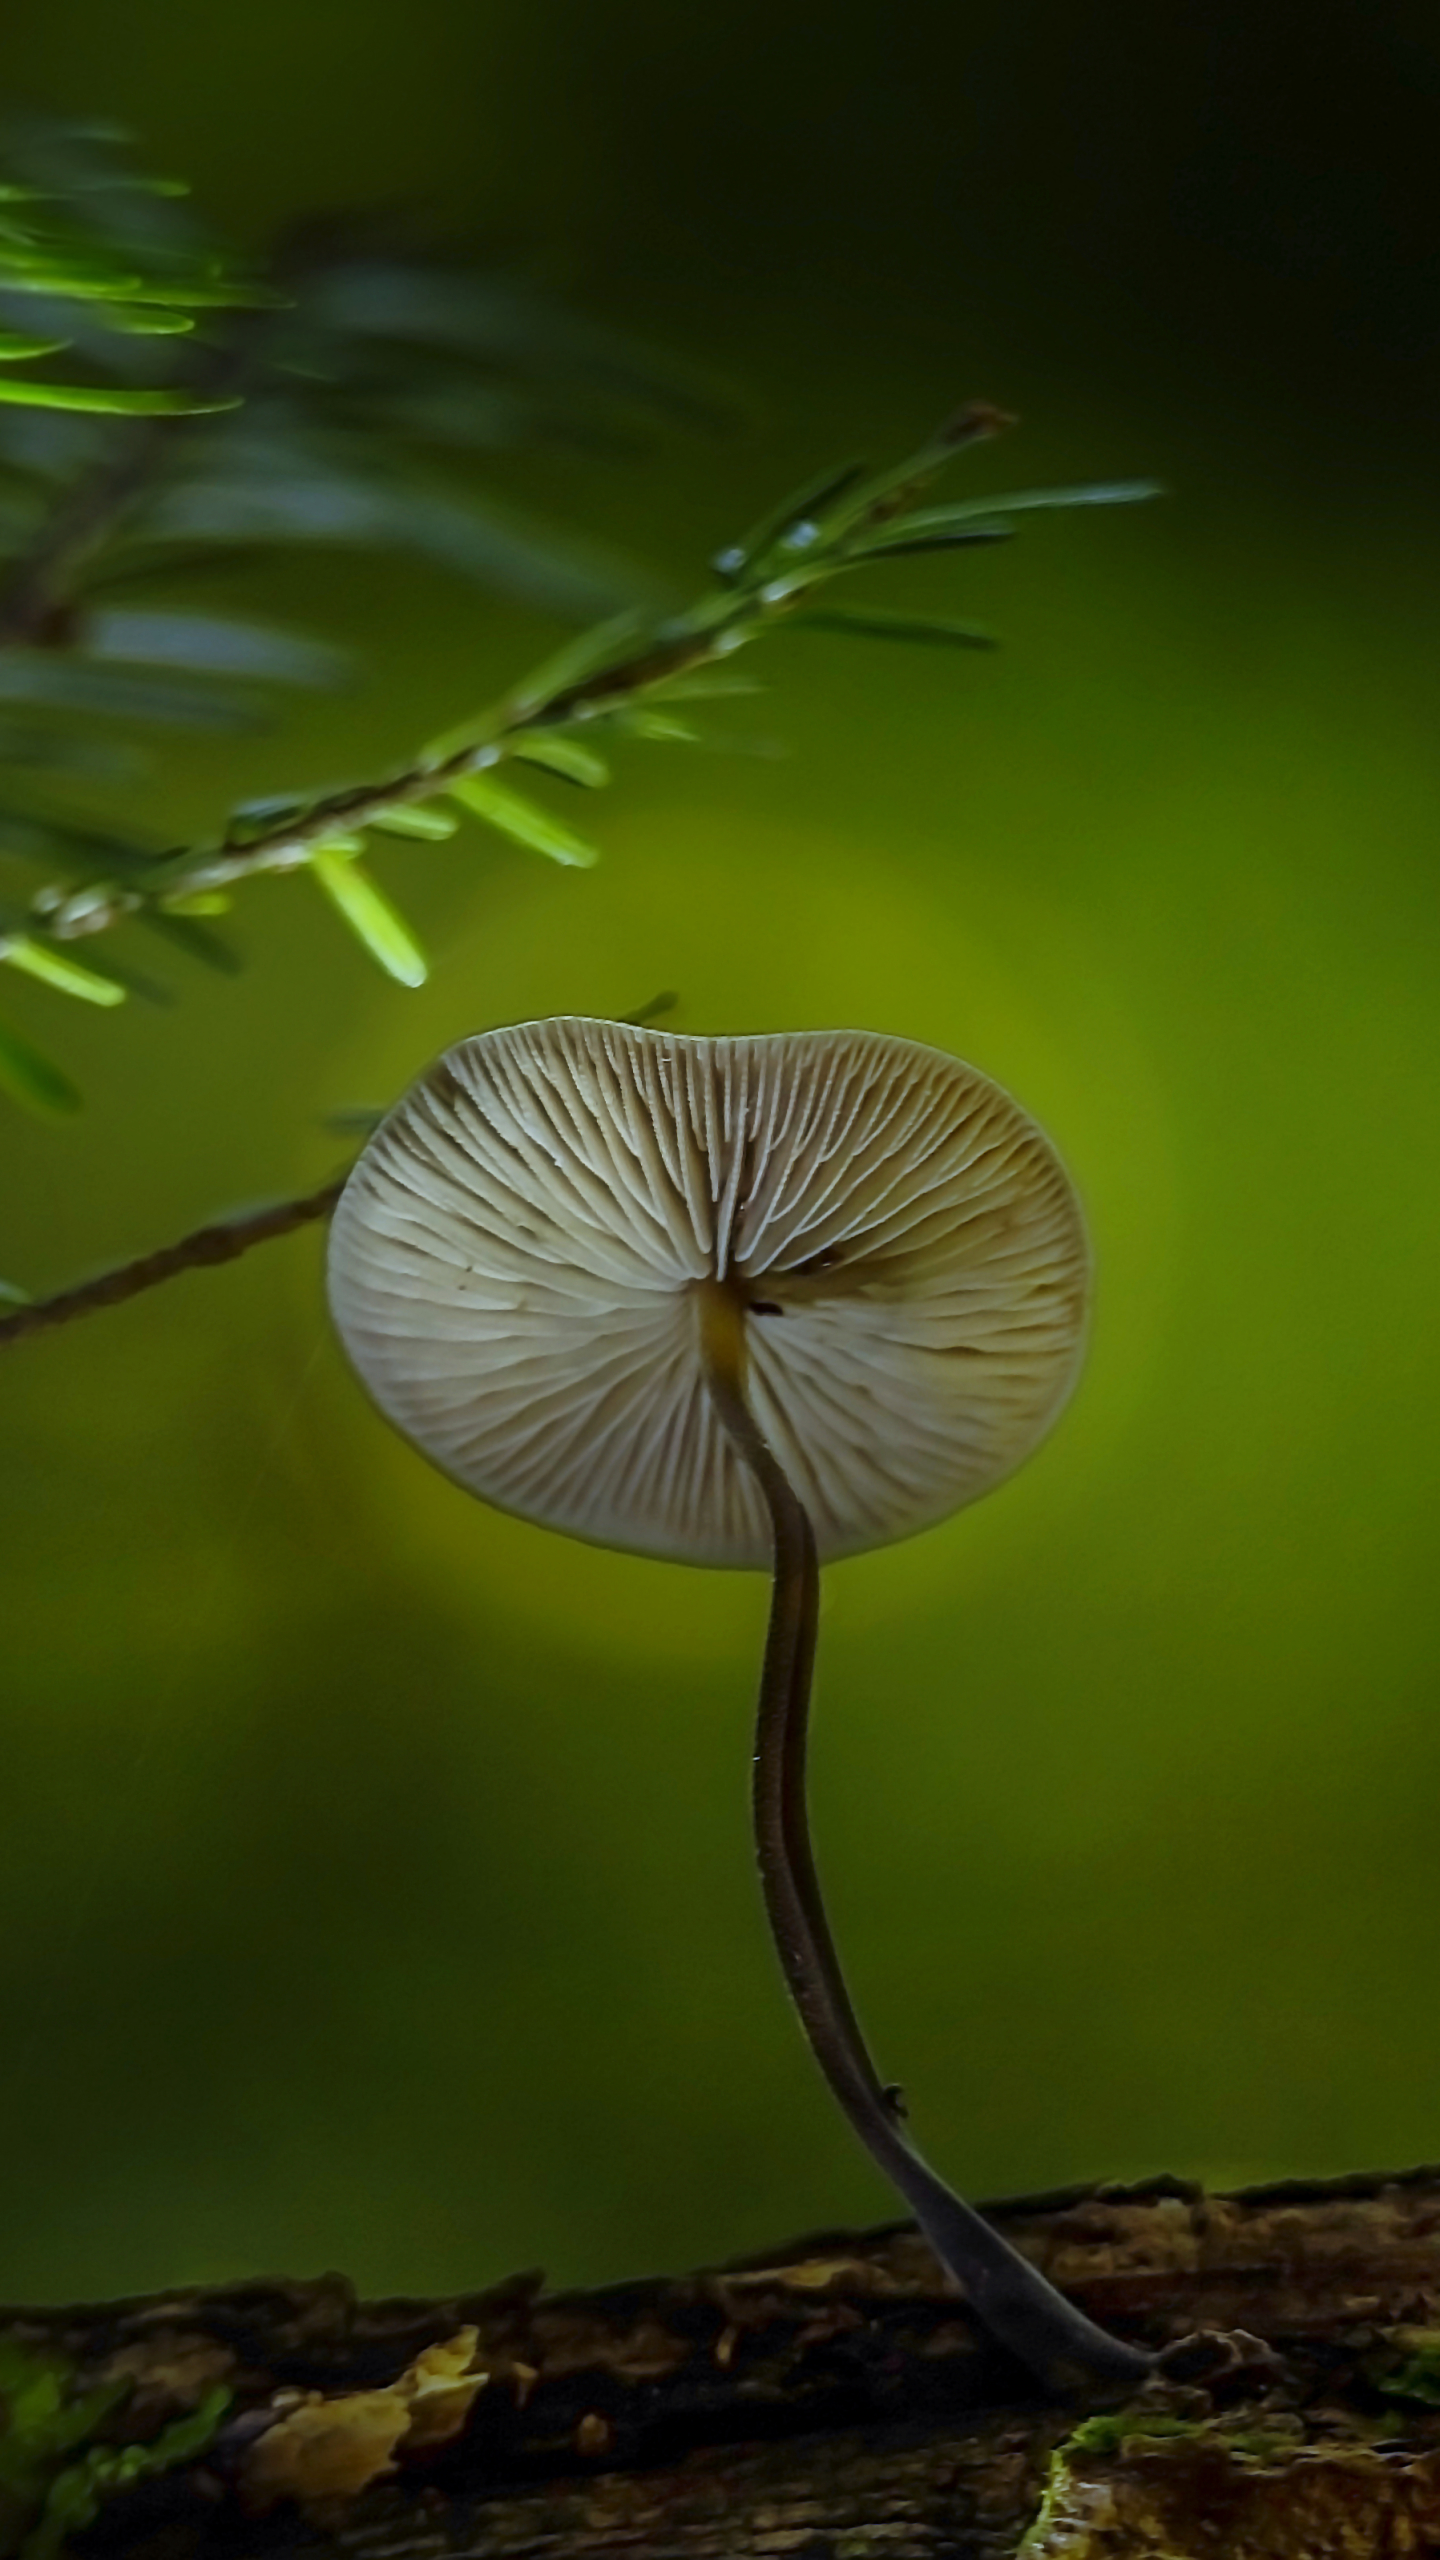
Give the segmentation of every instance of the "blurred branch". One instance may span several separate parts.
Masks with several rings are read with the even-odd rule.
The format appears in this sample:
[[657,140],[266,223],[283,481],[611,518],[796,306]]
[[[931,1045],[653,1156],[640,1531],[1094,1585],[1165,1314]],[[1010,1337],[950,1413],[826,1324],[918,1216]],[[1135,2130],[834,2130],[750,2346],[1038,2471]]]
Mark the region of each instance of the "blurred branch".
[[75,617],[87,567],[169,468],[176,435],[184,432],[191,416],[238,405],[257,358],[253,330],[236,340],[199,350],[200,361],[188,367],[197,410],[122,419],[93,462],[63,490],[49,515],[41,518],[29,542],[20,546],[0,583],[0,648],[64,646],[78,638]]
[[[623,453],[659,421],[715,427],[727,407],[683,371],[539,300],[516,282],[403,242],[394,219],[350,218],[295,229],[256,276],[212,241],[175,182],[147,177],[113,129],[14,117],[0,127],[0,867],[37,869],[47,889],[0,906],[0,958],[40,976],[70,931],[98,928],[103,900],[78,925],[66,899],[103,882],[115,916],[134,915],[193,959],[232,969],[235,955],[207,918],[222,901],[205,889],[200,916],[164,892],[175,867],[120,819],[108,824],[66,801],[67,786],[129,780],[146,755],[130,741],[159,725],[239,733],[267,719],[274,687],[331,686],[348,672],[347,653],[236,616],[167,601],[175,586],[257,554],[318,545],[413,556],[578,623],[590,623],[646,589],[630,564],[480,493],[470,459],[544,441]],[[312,857],[317,882],[394,975],[413,983],[425,970],[418,947],[372,886],[323,846]],[[79,1099],[61,1070],[0,1022],[0,1086],[39,1109],[72,1109]],[[113,974],[49,972],[56,991],[117,1003],[139,976],[116,966]],[[159,607],[127,600],[136,586],[168,596]]]
[[26,1302],[0,1314],[0,1350],[22,1338],[121,1303],[184,1272],[237,1259],[257,1245],[331,1215],[346,1178],[343,1174],[312,1193],[205,1225],[179,1240],[41,1301]]
[[343,2278],[253,2280],[118,2302],[0,2312],[0,2390],[9,2463],[0,2482],[0,2549],[26,2560],[59,2560],[64,2534],[97,2521],[109,2560],[212,2560],[241,2548],[293,2560],[330,2546],[385,2560],[454,2547],[482,2560],[523,2551],[536,2560],[675,2560],[679,2552],[771,2560],[782,2552],[858,2560],[1215,2560],[1433,2551],[1440,2528],[1440,2331],[1425,2325],[1440,2294],[1440,2179],[1425,2171],[1212,2193],[1177,2178],[1087,2188],[990,2207],[994,2220],[1096,2319],[1119,2324],[1157,2354],[1159,2377],[1120,2406],[1059,2408],[972,2320],[913,2228],[832,2233],[686,2276],[551,2294],[533,2273],[449,2298],[361,2302]]
[[71,489],[25,549],[12,561],[0,591],[0,647],[44,644],[55,636],[57,620],[62,619],[74,573],[138,498],[163,454],[167,421],[153,420],[134,424],[90,474]]

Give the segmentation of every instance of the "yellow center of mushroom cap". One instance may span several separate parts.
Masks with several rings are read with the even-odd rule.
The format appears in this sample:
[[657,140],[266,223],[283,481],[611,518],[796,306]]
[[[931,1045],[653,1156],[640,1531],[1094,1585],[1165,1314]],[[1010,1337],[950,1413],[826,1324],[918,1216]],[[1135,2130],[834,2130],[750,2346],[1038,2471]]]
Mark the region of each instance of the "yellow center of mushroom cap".
[[752,1296],[745,1284],[732,1277],[724,1280],[707,1276],[690,1284],[697,1311],[701,1360],[705,1370],[743,1395],[747,1366],[746,1315]]

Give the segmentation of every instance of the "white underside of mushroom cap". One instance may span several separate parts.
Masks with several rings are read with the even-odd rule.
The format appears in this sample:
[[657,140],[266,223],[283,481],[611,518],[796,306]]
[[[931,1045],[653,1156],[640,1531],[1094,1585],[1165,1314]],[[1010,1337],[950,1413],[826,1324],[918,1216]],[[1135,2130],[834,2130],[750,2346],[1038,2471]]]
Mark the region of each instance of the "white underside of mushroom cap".
[[851,1032],[704,1039],[567,1016],[463,1040],[411,1089],[364,1150],[334,1214],[329,1265],[331,1303],[349,1355],[382,1410],[456,1481],[496,1505],[599,1543],[699,1563],[756,1568],[770,1559],[762,1499],[717,1422],[701,1367],[697,1280],[721,1278],[768,1312],[747,1312],[747,1392],[756,1417],[812,1518],[822,1559],[907,1536],[989,1490],[1028,1455],[1066,1398],[1083,1346],[1088,1257],[1075,1193],[1046,1138],[1004,1093],[969,1065],[904,1040]]

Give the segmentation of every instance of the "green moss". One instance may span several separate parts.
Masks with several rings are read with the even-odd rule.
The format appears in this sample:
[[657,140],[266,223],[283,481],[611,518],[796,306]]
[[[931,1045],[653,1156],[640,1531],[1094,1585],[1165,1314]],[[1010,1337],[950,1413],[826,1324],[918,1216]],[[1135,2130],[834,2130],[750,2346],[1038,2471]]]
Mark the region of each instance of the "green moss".
[[1081,2422],[1055,2451],[1052,2462],[1067,2461],[1076,2454],[1103,2454],[1120,2452],[1127,2441],[1141,2437],[1164,2437],[1196,2433],[1196,2423],[1167,2412],[1133,2408],[1096,2413]]
[[1293,2452],[1303,2432],[1296,2422],[1288,2426],[1259,2427],[1217,2432],[1217,2439],[1229,2453],[1257,2462],[1270,2462],[1285,2452]]
[[1440,2406],[1440,2331],[1407,2326],[1390,2332],[1386,2350],[1366,2363],[1366,2377],[1386,2397],[1420,2403],[1427,2406]]
[[1042,2548],[1060,2521],[1060,2509],[1072,2486],[1072,2466],[1077,2457],[1119,2455],[1127,2444],[1139,2438],[1166,2438],[1196,2433],[1195,2423],[1166,2412],[1133,2406],[1119,2410],[1097,2412],[1081,2421],[1054,2449],[1049,2460],[1040,2506],[1020,2545],[1020,2555]]
[[[1303,2431],[1295,2419],[1280,2418],[1272,2425],[1227,2428],[1212,2415],[1190,2419],[1159,2408],[1132,2406],[1117,2410],[1097,2412],[1084,2419],[1054,2448],[1049,2461],[1040,2508],[1020,2547],[1021,2555],[1047,2547],[1047,2537],[1064,2521],[1062,2510],[1075,2485],[1074,2467],[1078,2458],[1122,2457],[1135,2445],[1176,2439],[1205,2440],[1242,2464],[1265,2463],[1294,2448]],[[1077,2541],[1065,2545],[1077,2556],[1083,2546]]]
[[95,2433],[128,2394],[128,2380],[77,2392],[75,2369],[62,2355],[34,2351],[13,2338],[0,2338],[0,2560],[58,2560],[69,2536],[95,2520],[105,2496],[195,2457],[210,2443],[231,2399],[223,2387],[209,2392],[197,2407],[148,2442],[125,2445],[94,2442]]

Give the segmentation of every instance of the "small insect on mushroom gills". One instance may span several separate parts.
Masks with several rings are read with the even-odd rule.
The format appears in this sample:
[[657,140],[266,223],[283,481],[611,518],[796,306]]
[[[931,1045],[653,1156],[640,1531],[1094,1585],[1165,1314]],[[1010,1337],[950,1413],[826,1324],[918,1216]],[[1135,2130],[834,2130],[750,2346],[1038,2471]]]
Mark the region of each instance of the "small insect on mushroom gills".
[[819,1562],[809,1517],[756,1424],[745,1398],[743,1319],[735,1297],[717,1286],[702,1320],[707,1385],[729,1437],[764,1494],[775,1544],[772,1600],[760,1686],[752,1801],[757,1858],[768,1918],[784,1976],[820,2070],[860,2140],[907,2201],[941,2263],[961,2282],[977,2317],[1041,2379],[1062,2388],[1087,2379],[1134,2383],[1149,2371],[1152,2359],[1110,2335],[1080,2312],[933,2171],[900,2127],[895,2092],[879,2080],[854,2011],[826,1916],[809,1833],[806,1784],[808,1721],[818,1628]]
[[566,1016],[462,1040],[412,1087],[367,1144],[343,1191],[330,1233],[330,1300],[350,1358],[385,1415],[458,1484],[489,1502],[588,1541],[675,1561],[774,1573],[755,1760],[754,1812],[763,1891],[782,1966],[813,2051],[843,2111],[989,2329],[1050,2386],[1134,2383],[1150,2360],[1093,2325],[927,2167],[871,2063],[827,1924],[807,1828],[805,1762],[821,1564],[913,1534],[987,1492],[1031,1453],[1066,1400],[1083,1352],[1089,1263],[1079,1204],[1049,1141],[1005,1093],[961,1060],[895,1037],[844,1031],[713,1039]]

